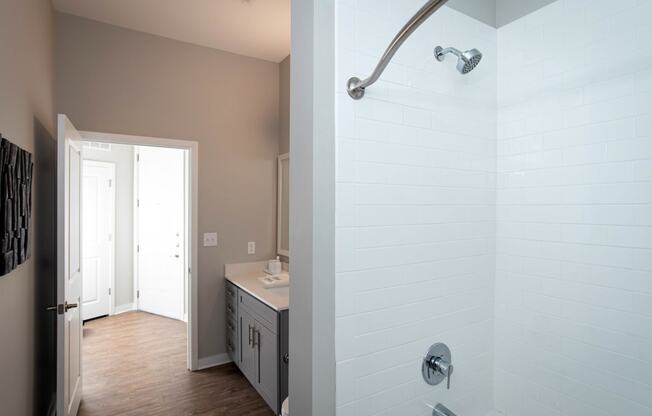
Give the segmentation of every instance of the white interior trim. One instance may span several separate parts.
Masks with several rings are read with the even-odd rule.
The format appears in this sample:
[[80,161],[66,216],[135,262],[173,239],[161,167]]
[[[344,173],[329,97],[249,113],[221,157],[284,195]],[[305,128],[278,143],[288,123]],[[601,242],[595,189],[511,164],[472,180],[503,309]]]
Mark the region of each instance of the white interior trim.
[[133,145],[132,164],[132,194],[132,249],[133,253],[132,270],[132,291],[133,309],[137,311],[139,306],[138,291],[138,272],[139,266],[138,245],[138,219],[139,215],[138,204],[138,194],[139,172],[137,168],[138,164],[138,158],[137,145]]
[[190,259],[190,272],[188,296],[187,295],[188,313],[187,338],[188,342],[187,351],[187,368],[193,371],[199,370],[198,345],[198,324],[197,320],[198,312],[197,297],[198,291],[198,247],[196,242],[199,235],[198,228],[198,143],[195,141],[138,136],[108,133],[82,131],[80,133],[84,140],[120,144],[174,148],[188,150],[190,162],[190,201],[191,207],[188,218],[190,235],[188,242],[188,251]]
[[[278,156],[277,167],[277,254],[289,257],[290,253],[289,250],[281,249],[282,241],[282,197],[281,199],[282,193],[283,183],[282,179],[283,175],[282,168],[282,161],[289,159],[289,153],[285,153]],[[289,235],[288,238],[289,241]]]
[[198,366],[197,370],[201,370],[212,367],[223,365],[232,362],[231,358],[229,357],[227,353],[222,353],[211,356],[201,358],[198,362]]

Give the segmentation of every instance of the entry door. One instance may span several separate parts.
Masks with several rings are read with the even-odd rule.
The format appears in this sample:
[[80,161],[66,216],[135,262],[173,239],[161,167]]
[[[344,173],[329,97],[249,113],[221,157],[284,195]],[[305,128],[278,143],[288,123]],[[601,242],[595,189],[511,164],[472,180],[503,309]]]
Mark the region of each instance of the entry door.
[[76,415],[79,408],[82,392],[82,323],[80,306],[82,293],[82,249],[81,238],[82,234],[81,207],[82,176],[81,137],[79,133],[65,115],[59,114],[58,119],[57,197],[57,242],[57,302],[56,311],[58,315],[57,324],[57,415],[66,416]]
[[184,319],[185,233],[185,172],[184,151],[179,149],[148,147],[137,147],[137,209],[138,309],[180,320]]
[[82,315],[84,320],[90,319],[110,314],[111,295],[110,291],[114,265],[113,261],[114,255],[113,239],[115,210],[115,165],[111,163],[87,160],[83,161],[83,203],[82,207],[83,229],[83,302]]

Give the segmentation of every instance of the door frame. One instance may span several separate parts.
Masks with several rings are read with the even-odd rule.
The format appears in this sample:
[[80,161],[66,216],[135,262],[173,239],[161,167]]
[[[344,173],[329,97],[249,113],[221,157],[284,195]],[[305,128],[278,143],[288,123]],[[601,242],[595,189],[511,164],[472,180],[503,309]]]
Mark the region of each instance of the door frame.
[[186,229],[189,234],[187,241],[187,250],[189,261],[189,271],[186,275],[187,279],[186,293],[187,311],[187,368],[192,371],[199,370],[198,345],[198,284],[199,276],[198,257],[199,239],[198,226],[198,150],[199,146],[196,141],[129,135],[86,131],[85,131],[80,131],[82,138],[89,141],[138,146],[147,146],[173,148],[187,150],[189,165],[188,171],[189,175],[188,198],[190,205],[188,212]]
[[[283,187],[287,185],[283,183],[283,173],[282,162],[289,159],[289,153],[285,153],[278,156],[277,161],[277,233],[277,254],[289,257],[290,255],[289,249],[282,249],[282,234],[284,226],[289,224],[283,224],[283,202],[282,198],[283,194]],[[289,234],[288,237],[287,235],[289,244]],[[289,231],[289,226],[287,228]]]
[[[84,152],[82,146],[82,178],[87,163],[106,167],[110,167],[112,175],[111,198],[111,207],[110,211],[111,219],[111,223],[110,227],[112,236],[111,243],[111,250],[109,262],[110,266],[109,280],[108,284],[109,290],[109,317],[115,314],[114,290],[115,286],[116,246],[115,240],[116,232],[116,163],[98,160],[90,158],[84,158]],[[82,204],[82,217],[84,213]],[[83,257],[82,259],[82,266],[83,264]]]
[[[139,254],[138,250],[140,238],[139,233],[140,209],[139,211],[140,188],[140,173],[138,165],[139,161],[138,147],[151,147],[153,146],[134,145],[133,166],[133,204],[132,208],[133,212],[133,254],[134,258],[133,271],[133,309],[140,310],[139,297],[140,278],[139,267]],[[190,173],[191,165],[189,162],[188,152],[184,152],[183,157],[184,183],[183,197],[184,203],[184,255],[183,266],[186,271],[190,266],[189,258],[190,258],[189,242],[190,236],[189,218],[190,214],[189,209],[189,203]],[[183,280],[184,293],[182,295],[184,312],[183,310],[182,320],[188,324],[188,316],[189,306],[187,292],[188,294],[188,273],[184,273]],[[174,148],[170,146],[157,146],[161,147]],[[173,149],[182,150],[186,150],[175,148]]]

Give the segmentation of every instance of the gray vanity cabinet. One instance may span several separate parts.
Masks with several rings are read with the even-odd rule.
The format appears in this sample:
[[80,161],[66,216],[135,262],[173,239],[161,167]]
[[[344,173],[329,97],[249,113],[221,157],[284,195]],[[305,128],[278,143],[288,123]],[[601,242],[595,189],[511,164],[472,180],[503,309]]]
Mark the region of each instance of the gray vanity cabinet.
[[[265,401],[279,415],[281,403],[287,396],[287,378],[288,360],[287,353],[288,339],[288,310],[276,311],[230,282],[227,282],[227,348],[230,348],[230,338],[235,339],[235,353],[229,353],[240,370]],[[230,321],[235,313],[237,324],[237,331],[232,331]],[[234,305],[230,296],[232,292],[236,294]]]

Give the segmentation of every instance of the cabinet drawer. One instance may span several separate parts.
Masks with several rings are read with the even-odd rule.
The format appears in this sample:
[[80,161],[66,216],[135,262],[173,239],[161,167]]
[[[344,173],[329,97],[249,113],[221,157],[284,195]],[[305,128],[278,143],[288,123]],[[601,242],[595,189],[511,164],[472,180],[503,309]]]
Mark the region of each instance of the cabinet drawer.
[[226,322],[227,332],[228,335],[232,335],[234,338],[237,337],[237,318],[234,316],[227,316]]
[[237,317],[237,297],[238,289],[231,283],[227,281],[226,284],[226,304],[227,314],[232,314],[234,318]]
[[245,307],[262,319],[262,323],[275,333],[277,332],[277,312],[263,303],[242,290],[239,290],[238,294],[239,302],[238,307]]
[[227,331],[227,352],[230,358],[236,363],[238,362],[238,350],[237,345],[238,345],[236,336],[236,332]]

